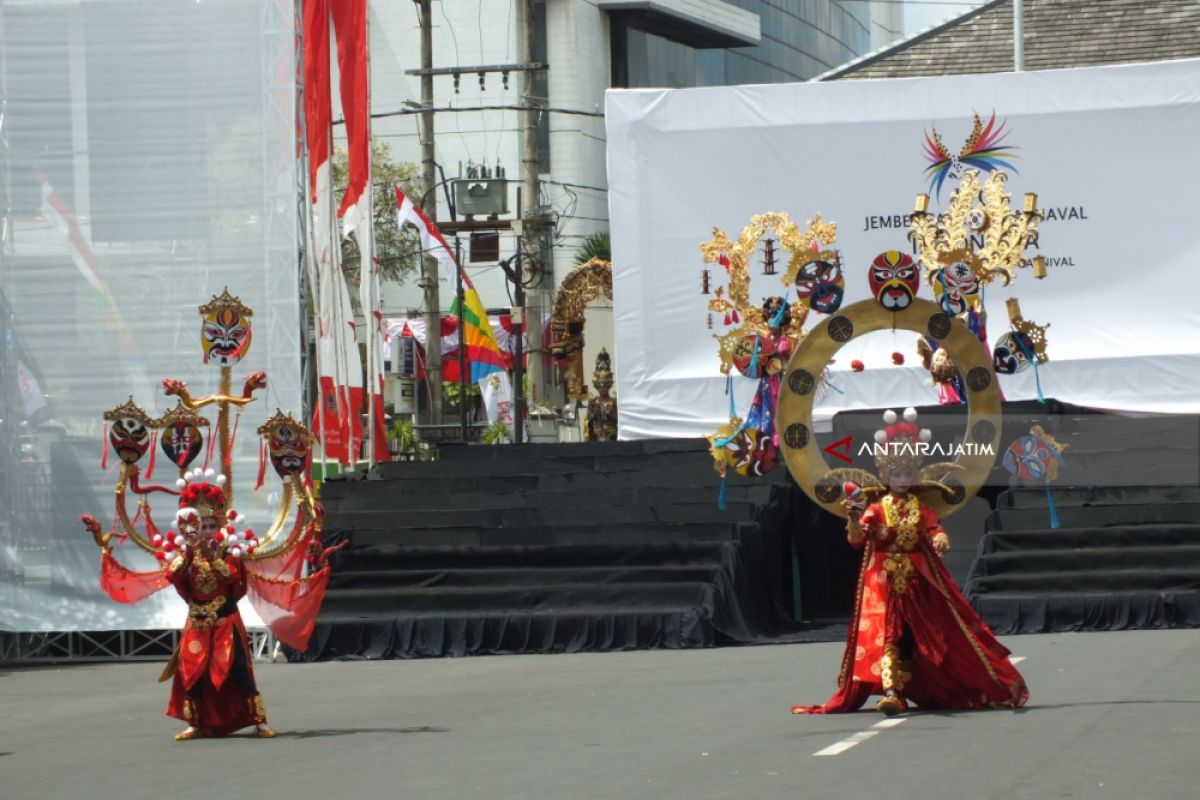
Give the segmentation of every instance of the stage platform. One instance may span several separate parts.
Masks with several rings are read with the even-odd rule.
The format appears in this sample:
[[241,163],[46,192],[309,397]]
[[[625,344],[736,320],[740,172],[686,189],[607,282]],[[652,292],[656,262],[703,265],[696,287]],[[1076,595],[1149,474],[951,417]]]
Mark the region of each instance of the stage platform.
[[[697,647],[777,641],[830,641],[842,639],[860,556],[845,545],[843,522],[814,506],[781,466],[760,480],[730,476],[726,510],[717,509],[718,482],[703,439],[523,446],[443,446],[439,462],[381,464],[369,478],[330,479],[321,486],[331,539],[349,538],[349,547],[334,557],[334,574],[310,648],[296,660],[363,659]],[[984,489],[946,522],[954,547],[945,560],[952,574],[987,622],[1000,633],[1200,626],[1200,426],[1195,418],[1122,417],[1051,401],[1005,404],[1001,447],[1040,423],[1069,446],[1059,480],[1052,487],[1061,528],[1051,529],[1045,487],[1019,487],[998,464]],[[817,437],[821,447],[847,436],[866,441],[880,424],[880,409],[837,414],[830,432]],[[961,407],[920,408],[922,425],[933,428],[936,442],[962,440],[964,413]]]

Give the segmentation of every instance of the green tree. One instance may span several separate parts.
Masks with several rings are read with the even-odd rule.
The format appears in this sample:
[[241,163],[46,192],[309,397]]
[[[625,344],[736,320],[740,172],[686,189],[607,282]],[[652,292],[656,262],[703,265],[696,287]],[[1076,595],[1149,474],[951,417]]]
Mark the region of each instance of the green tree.
[[[397,185],[415,202],[421,198],[419,166],[408,162],[393,162],[390,146],[385,142],[372,140],[371,151],[372,173],[372,207],[376,255],[383,281],[403,282],[418,273],[420,265],[420,242],[416,231],[410,226],[402,230],[397,222],[395,189]],[[344,237],[342,241],[342,262],[353,300],[357,304],[357,288],[359,283],[360,255],[355,237]],[[347,152],[337,148],[333,154],[332,177],[335,199],[343,196],[348,179]]]
[[600,231],[591,234],[585,238],[576,253],[575,260],[576,266],[585,263],[593,258],[598,258],[611,263],[611,250],[610,233],[606,231]]

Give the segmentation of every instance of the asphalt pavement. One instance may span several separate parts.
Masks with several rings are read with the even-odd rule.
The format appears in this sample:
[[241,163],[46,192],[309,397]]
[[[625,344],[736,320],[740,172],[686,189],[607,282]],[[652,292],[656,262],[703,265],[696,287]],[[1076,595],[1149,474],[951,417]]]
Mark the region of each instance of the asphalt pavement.
[[256,665],[276,740],[245,736],[177,743],[171,738],[183,725],[162,715],[168,687],[154,683],[162,664],[144,663],[25,668],[0,671],[0,799],[73,798],[124,800],[232,797],[277,798],[653,798],[660,800],[726,798],[957,798],[1091,798],[1200,799],[1200,630],[1178,630],[1006,637],[1032,692],[1031,704],[1019,711],[909,713],[886,723],[875,711],[827,717],[790,716],[792,703],[821,703],[832,693],[841,645],[803,644],[698,650],[377,662]]

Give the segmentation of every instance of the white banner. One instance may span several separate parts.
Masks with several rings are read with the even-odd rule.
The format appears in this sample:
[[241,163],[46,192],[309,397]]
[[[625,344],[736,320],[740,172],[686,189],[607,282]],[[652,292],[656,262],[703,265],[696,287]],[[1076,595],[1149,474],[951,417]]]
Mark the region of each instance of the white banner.
[[[1048,260],[1049,277],[1039,282],[1024,268],[1010,288],[993,282],[986,295],[991,343],[1008,328],[1004,299],[1018,296],[1025,319],[1052,324],[1047,333],[1049,363],[1039,370],[1045,396],[1097,408],[1193,413],[1200,411],[1200,311],[1190,279],[1200,266],[1200,160],[1190,154],[1200,135],[1200,60],[1143,65],[906,80],[764,85],[705,89],[609,91],[606,102],[620,438],[703,436],[729,417],[714,334],[724,333],[722,314],[707,329],[699,247],[719,226],[734,240],[753,214],[785,211],[802,227],[815,213],[835,223],[846,276],[845,305],[870,297],[867,266],[878,253],[891,249],[910,251],[907,216],[918,193],[930,193],[930,212],[943,210],[958,181],[953,173],[939,190],[930,186],[925,140],[935,130],[952,156],[965,150],[977,110],[985,126],[993,112],[1010,165],[1008,187],[1019,210],[1024,192],[1035,192],[1045,214],[1038,252]],[[826,392],[815,413],[826,418],[838,409],[937,403],[937,393],[915,352],[915,334],[880,332],[848,342],[831,367],[835,390]],[[1008,400],[1036,396],[1034,370],[1000,378]],[[785,293],[786,286],[757,267],[752,273],[751,300]],[[735,376],[737,408],[745,413],[755,382]],[[725,283],[721,268],[711,265],[714,288]],[[904,366],[892,365],[892,352],[905,356]],[[863,372],[849,372],[853,360],[863,361]],[[917,296],[933,298],[924,282]]]

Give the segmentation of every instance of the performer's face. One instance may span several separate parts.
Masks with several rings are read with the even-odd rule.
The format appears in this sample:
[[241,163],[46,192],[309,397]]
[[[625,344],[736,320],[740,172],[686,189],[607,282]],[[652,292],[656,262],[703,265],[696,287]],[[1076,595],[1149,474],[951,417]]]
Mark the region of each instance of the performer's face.
[[210,541],[219,528],[219,522],[215,516],[206,516],[201,519],[200,530],[200,536],[203,541]]
[[910,468],[905,467],[903,468],[894,468],[889,471],[888,478],[888,486],[894,492],[903,494],[907,492],[912,485],[914,477],[914,471]]

